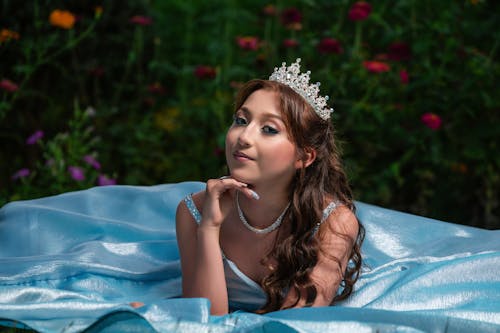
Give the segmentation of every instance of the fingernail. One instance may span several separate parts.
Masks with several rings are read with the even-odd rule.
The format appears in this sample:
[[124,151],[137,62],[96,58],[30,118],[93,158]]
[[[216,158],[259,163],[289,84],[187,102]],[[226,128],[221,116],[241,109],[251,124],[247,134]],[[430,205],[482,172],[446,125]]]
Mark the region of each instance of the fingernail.
[[251,195],[254,199],[259,200],[260,198],[260,196],[254,191],[250,189],[249,190]]

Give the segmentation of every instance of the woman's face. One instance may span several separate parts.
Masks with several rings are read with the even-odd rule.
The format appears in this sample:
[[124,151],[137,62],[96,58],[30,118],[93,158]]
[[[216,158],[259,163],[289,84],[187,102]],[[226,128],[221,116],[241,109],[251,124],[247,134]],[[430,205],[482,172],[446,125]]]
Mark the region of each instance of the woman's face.
[[226,140],[226,159],[231,175],[238,180],[254,186],[264,185],[269,186],[288,186],[297,170],[301,165],[295,144],[290,140],[281,115],[277,93],[273,91],[260,89],[252,93],[234,115],[234,121],[227,133]]

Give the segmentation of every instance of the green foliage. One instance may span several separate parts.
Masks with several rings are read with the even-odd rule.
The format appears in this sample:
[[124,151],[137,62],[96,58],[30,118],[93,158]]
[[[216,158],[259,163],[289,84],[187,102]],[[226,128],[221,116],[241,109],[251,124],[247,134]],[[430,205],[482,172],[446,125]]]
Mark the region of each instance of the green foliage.
[[[279,1],[269,6],[262,1],[181,1],[75,2],[41,0],[21,4],[3,0],[0,42],[0,90],[0,204],[12,200],[32,198],[97,185],[102,174],[123,184],[150,184],[188,180],[203,180],[224,174],[224,136],[232,116],[232,100],[239,84],[252,78],[266,78],[274,66],[300,58],[304,67],[312,71],[313,80],[322,81],[322,92],[331,96],[336,111],[332,117],[343,145],[345,164],[358,200],[448,221],[490,228],[499,228],[500,169],[499,138],[498,60],[500,11],[494,1],[480,0],[446,1],[375,1],[366,18],[354,22],[349,16],[354,2],[345,0]],[[68,10],[78,19],[67,29],[50,23],[49,17],[55,9]],[[44,136],[36,144],[26,145],[26,139],[37,130],[43,130]],[[85,180],[75,180],[67,169],[71,166],[80,167]],[[102,166],[97,168],[84,161],[84,156],[93,156]],[[30,175],[11,178],[22,167],[30,170]],[[248,36],[246,48],[238,43]],[[321,48],[327,37],[330,48]],[[288,12],[288,23],[281,17]]]

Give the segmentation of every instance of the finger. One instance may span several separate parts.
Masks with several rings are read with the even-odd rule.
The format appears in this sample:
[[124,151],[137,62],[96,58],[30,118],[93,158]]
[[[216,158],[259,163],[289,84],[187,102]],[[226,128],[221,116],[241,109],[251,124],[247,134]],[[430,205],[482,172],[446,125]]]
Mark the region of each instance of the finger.
[[258,200],[260,199],[260,196],[253,190],[247,187],[248,188],[241,189],[240,192],[241,192],[246,196],[251,199]]
[[235,188],[239,189],[240,188],[244,188],[248,187],[248,184],[241,182],[233,178],[228,177],[230,176],[226,176],[222,178],[219,178],[219,181],[226,189],[231,188]]
[[232,178],[226,178],[224,179],[214,179],[208,180],[206,188],[207,192],[211,195],[219,196],[229,190],[234,189],[245,189],[248,185],[244,183],[238,181]]

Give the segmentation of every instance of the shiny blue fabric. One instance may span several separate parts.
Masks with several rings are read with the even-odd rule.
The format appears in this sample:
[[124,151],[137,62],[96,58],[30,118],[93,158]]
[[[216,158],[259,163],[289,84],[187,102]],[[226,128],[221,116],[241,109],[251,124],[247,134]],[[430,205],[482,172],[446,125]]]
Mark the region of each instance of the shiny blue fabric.
[[[175,233],[175,209],[186,194],[205,188],[202,182],[187,182],[146,187],[132,186],[107,186],[33,200],[9,203],[0,209],[0,325],[30,327],[43,332],[241,332],[373,332],[500,332],[500,231],[490,231],[452,224],[385,209],[357,202],[357,213],[366,228],[366,238],[363,251],[366,264],[353,297],[337,306],[286,310],[260,315],[240,311],[218,317],[209,315],[209,302],[205,299],[178,299],[181,292],[181,276]],[[128,304],[135,301],[146,303],[136,310]]]

